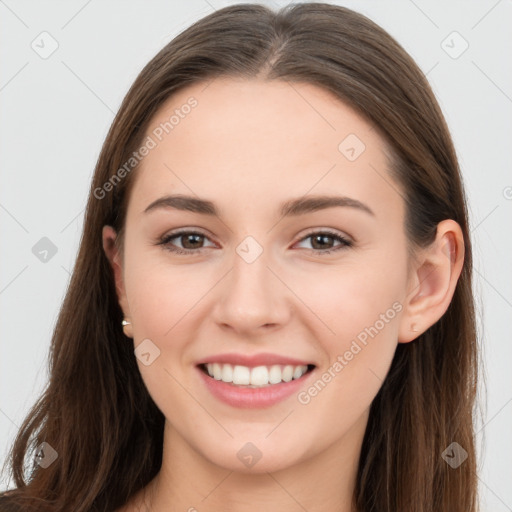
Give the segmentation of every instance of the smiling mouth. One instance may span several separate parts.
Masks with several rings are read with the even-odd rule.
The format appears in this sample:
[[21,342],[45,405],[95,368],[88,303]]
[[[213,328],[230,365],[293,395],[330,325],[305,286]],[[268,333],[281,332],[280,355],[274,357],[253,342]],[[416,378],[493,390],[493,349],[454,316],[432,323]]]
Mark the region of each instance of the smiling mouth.
[[240,365],[235,365],[219,363],[205,363],[198,366],[204,373],[213,379],[238,387],[251,388],[257,388],[273,386],[299,379],[312,371],[316,366],[312,364],[304,365],[276,365],[251,367]]

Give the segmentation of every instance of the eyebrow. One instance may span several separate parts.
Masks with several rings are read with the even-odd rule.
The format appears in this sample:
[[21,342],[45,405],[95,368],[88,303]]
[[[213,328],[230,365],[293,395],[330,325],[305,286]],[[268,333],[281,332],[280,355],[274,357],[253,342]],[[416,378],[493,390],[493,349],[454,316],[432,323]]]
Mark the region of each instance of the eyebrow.
[[[365,204],[355,199],[342,196],[316,195],[287,200],[280,205],[280,213],[282,217],[295,216],[318,211],[329,208],[336,207],[347,207],[354,208],[369,214],[375,216],[374,212]],[[157,199],[147,206],[143,213],[147,213],[162,208],[166,209],[169,208],[212,216],[219,216],[219,211],[213,202],[208,200],[202,199],[196,197],[178,194],[179,195],[168,195]]]

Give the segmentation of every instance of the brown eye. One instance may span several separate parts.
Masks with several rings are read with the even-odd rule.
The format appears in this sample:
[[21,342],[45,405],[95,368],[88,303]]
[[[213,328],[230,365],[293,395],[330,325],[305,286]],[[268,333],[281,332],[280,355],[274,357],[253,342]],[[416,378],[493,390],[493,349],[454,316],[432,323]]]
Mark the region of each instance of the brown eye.
[[[202,233],[189,231],[182,231],[180,232],[170,233],[161,239],[158,245],[162,245],[165,249],[178,254],[189,254],[198,253],[207,247],[201,246],[208,238],[204,235]],[[180,241],[181,247],[176,245],[175,240]]]
[[[170,251],[177,254],[196,254],[207,248],[203,245],[205,241],[210,239],[200,232],[186,231],[182,231],[169,234],[163,237],[158,244]],[[300,241],[302,243],[310,238],[312,248],[310,252],[321,255],[347,248],[352,246],[353,242],[340,235],[340,234],[328,231],[319,231],[310,233]],[[181,247],[176,244],[175,240],[180,241]],[[337,242],[339,243],[333,246]]]
[[[305,241],[310,239],[312,248],[310,252],[320,254],[324,253],[326,254],[330,252],[350,247],[353,245],[353,242],[336,233],[328,231],[320,231],[311,233],[302,239],[301,242]],[[332,245],[337,241],[340,243],[336,246]]]
[[178,237],[176,237],[182,239],[182,244],[185,249],[194,249],[198,248],[198,246],[204,238],[202,235],[196,234],[186,234],[184,235],[178,235]]

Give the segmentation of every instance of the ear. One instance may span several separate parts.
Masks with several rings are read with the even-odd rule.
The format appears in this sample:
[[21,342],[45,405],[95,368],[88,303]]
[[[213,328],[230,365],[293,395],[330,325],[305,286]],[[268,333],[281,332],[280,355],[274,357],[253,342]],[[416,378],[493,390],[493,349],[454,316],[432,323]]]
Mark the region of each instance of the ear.
[[[103,227],[102,234],[103,248],[112,268],[114,276],[118,300],[121,308],[126,319],[130,319],[130,312],[127,300],[123,276],[123,270],[121,254],[116,244],[117,234],[115,230],[110,226],[106,225]],[[125,329],[125,333],[130,331],[130,329]],[[130,328],[132,325],[126,327]]]
[[414,340],[440,319],[446,311],[451,301],[463,266],[464,256],[464,238],[459,224],[453,220],[449,219],[438,223],[436,237],[432,244],[418,253],[411,272],[408,285],[408,293],[405,301],[403,314],[400,321],[398,343],[406,343]]

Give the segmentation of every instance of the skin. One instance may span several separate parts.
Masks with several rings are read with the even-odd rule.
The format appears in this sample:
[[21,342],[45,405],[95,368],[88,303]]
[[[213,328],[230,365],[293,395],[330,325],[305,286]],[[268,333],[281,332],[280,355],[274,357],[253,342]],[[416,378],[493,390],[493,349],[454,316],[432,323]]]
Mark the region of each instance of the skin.
[[[103,247],[113,269],[121,308],[131,323],[126,332],[133,338],[134,349],[148,337],[161,353],[148,367],[136,360],[149,393],[166,418],[162,469],[156,478],[119,511],[145,510],[160,511],[311,511],[352,511],[351,501],[360,451],[371,405],[389,369],[397,344],[411,342],[441,317],[450,303],[462,266],[464,249],[461,229],[452,219],[440,222],[435,243],[409,257],[404,226],[404,202],[388,172],[382,139],[362,117],[323,89],[307,84],[218,78],[209,84],[193,84],[169,99],[152,120],[147,135],[193,95],[199,103],[141,162],[128,206],[123,259],[114,243],[117,234],[109,225],[103,228]],[[299,402],[295,394],[270,408],[248,410],[231,407],[213,397],[198,376],[195,364],[200,359],[216,353],[273,353],[300,358],[316,364],[316,378],[307,382],[306,390],[349,349],[354,338],[398,302],[402,308],[307,405]],[[375,215],[350,207],[336,207],[282,219],[277,211],[281,202],[308,194],[344,195],[366,204]],[[214,201],[221,212],[217,218],[168,208],[142,213],[151,202],[170,193],[192,195]],[[327,228],[353,241],[353,246],[322,255],[311,228],[317,233]],[[207,238],[174,237],[172,244],[202,253],[186,255],[174,254],[158,243],[163,236],[180,227],[203,233]],[[337,147],[352,132],[367,146],[357,160],[349,161]],[[235,250],[248,235],[253,236],[264,252],[249,265]],[[263,455],[251,469],[242,464],[236,454],[250,440]],[[326,238],[325,248],[339,248],[337,238]]]

